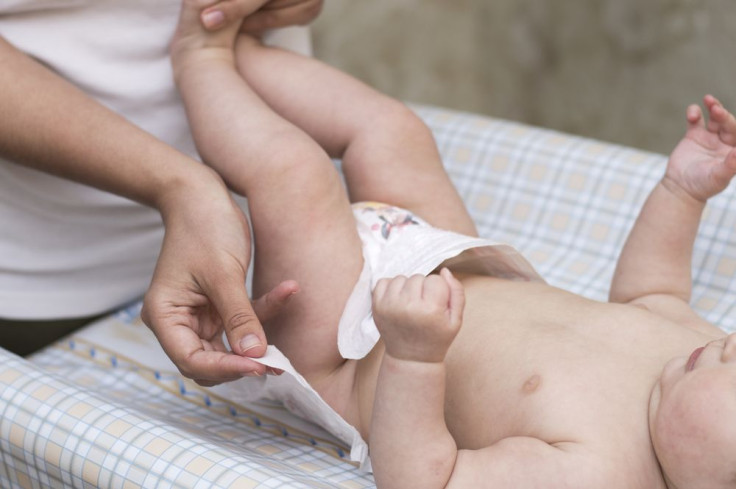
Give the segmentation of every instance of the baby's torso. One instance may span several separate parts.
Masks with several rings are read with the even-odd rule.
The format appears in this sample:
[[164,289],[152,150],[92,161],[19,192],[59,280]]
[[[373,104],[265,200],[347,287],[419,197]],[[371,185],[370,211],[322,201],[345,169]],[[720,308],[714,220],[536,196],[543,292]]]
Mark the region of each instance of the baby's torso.
[[[462,329],[447,353],[446,422],[459,448],[481,448],[512,436],[530,436],[552,444],[575,442],[603,457],[611,466],[630,473],[637,472],[643,481],[642,487],[656,487],[662,480],[651,447],[648,426],[648,407],[650,393],[666,362],[674,356],[686,356],[710,339],[637,307],[591,301],[541,283],[514,282],[486,277],[465,277],[466,304]],[[369,424],[373,390],[383,349],[379,343],[377,349],[358,364],[358,389],[363,432]]]

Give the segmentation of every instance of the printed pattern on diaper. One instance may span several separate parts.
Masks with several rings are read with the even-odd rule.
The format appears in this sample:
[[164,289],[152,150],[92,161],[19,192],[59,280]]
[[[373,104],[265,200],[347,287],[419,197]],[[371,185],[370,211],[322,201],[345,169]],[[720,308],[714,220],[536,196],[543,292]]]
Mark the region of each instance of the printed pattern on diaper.
[[409,211],[398,207],[376,202],[362,202],[353,204],[354,212],[357,218],[368,226],[376,238],[380,236],[384,240],[388,240],[394,231],[399,231],[408,226],[423,225],[428,224]]

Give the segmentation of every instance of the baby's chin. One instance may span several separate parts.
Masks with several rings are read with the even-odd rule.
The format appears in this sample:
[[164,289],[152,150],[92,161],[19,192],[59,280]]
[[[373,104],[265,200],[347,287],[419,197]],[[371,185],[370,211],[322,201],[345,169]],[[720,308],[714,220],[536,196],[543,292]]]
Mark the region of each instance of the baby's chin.
[[648,415],[650,434],[653,441],[655,436],[653,427],[659,410],[662,397],[662,387],[663,383],[672,378],[675,372],[683,368],[685,361],[683,357],[674,357],[668,360],[659,376],[654,379],[651,387],[648,408]]
[[662,386],[672,375],[672,373],[678,369],[682,369],[686,360],[679,357],[675,357],[668,361],[664,367],[660,376],[655,379],[651,388],[648,407],[648,425],[650,437],[655,454],[660,461],[672,458],[673,454],[667,453],[666,444],[660,439],[657,428],[657,424],[666,424],[666,420],[662,419],[662,415],[659,411],[661,406],[662,398]]
[[661,459],[658,447],[660,447],[662,443],[659,443],[656,427],[657,415],[661,399],[661,387],[658,378],[651,390],[648,409],[648,426],[651,443],[658,460]]

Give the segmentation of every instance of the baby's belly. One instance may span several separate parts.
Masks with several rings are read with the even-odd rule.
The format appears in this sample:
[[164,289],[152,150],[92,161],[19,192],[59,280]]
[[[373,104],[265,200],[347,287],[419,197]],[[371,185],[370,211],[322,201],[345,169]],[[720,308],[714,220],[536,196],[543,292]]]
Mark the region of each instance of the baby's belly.
[[661,321],[631,307],[594,302],[542,284],[510,282],[496,279],[473,278],[464,280],[466,288],[466,306],[463,327],[447,355],[448,375],[446,405],[446,417],[449,428],[461,448],[479,448],[511,436],[532,436],[551,443],[598,437],[596,431],[606,419],[622,428],[641,432],[634,436],[647,437],[646,412],[651,388],[668,356],[654,356],[630,345],[651,343],[649,327],[631,328],[632,322]]

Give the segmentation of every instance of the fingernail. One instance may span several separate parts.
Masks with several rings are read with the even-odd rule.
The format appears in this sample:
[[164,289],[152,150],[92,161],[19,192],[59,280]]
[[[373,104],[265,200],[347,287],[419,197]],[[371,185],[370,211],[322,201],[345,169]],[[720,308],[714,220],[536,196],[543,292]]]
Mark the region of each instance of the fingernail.
[[244,353],[253,348],[257,347],[261,345],[260,339],[254,334],[248,334],[242,339],[240,343],[241,351]]
[[218,26],[224,22],[225,18],[224,13],[218,10],[213,10],[207,12],[202,15],[202,19],[205,27],[210,28],[214,28]]

